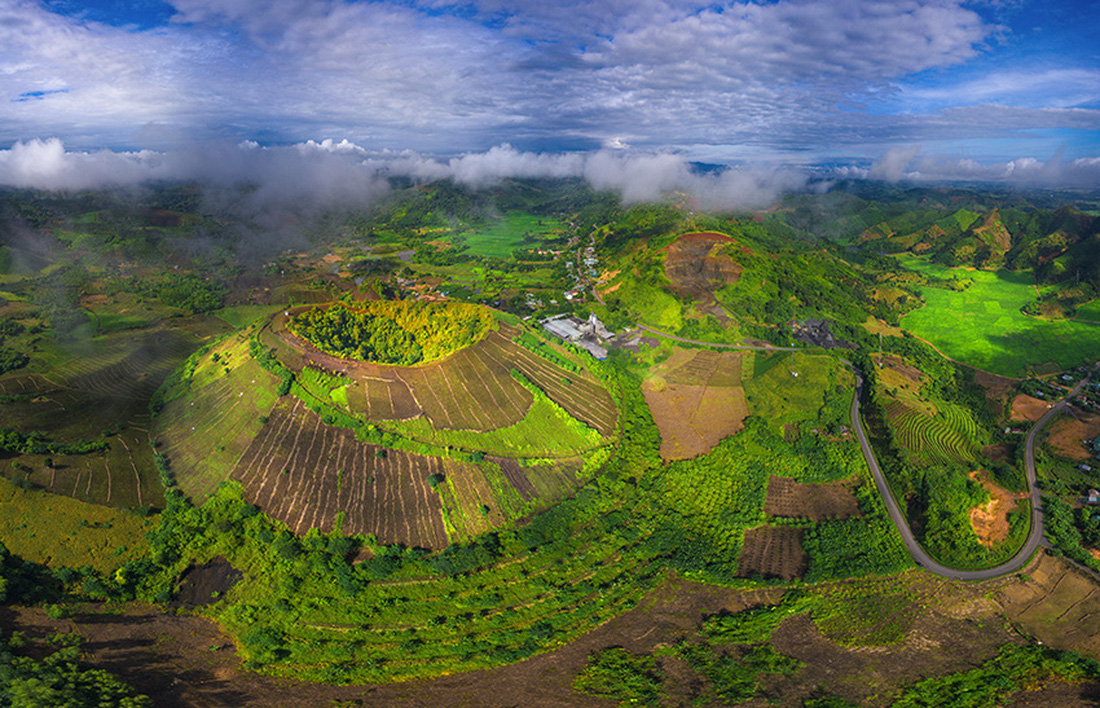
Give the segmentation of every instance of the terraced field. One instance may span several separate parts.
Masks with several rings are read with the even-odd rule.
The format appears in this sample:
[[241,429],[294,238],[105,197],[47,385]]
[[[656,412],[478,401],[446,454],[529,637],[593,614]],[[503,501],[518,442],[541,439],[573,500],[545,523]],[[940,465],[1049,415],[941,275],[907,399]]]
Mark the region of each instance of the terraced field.
[[[284,313],[278,313],[269,323],[253,325],[225,339],[188,364],[158,418],[157,439],[181,488],[194,499],[203,499],[228,478],[241,482],[247,498],[300,534],[314,528],[374,535],[380,542],[432,548],[471,538],[562,500],[583,482],[583,454],[596,453],[608,441],[596,430],[615,432],[618,412],[610,395],[576,356],[559,347],[564,369],[511,341],[517,330],[504,324],[477,343],[425,366],[389,366],[335,357],[310,348],[280,328]],[[249,341],[257,334],[279,363],[296,374],[288,394],[277,398],[279,379],[251,358]],[[396,435],[389,449],[357,439],[355,429],[367,435]],[[451,458],[446,449],[465,451],[467,463]]]
[[[532,395],[511,377],[509,371],[513,357],[507,356],[518,349],[498,333],[493,332],[482,342],[461,351],[444,361],[422,367],[404,368],[398,374],[410,387],[416,400],[436,429],[488,431],[514,424],[523,418],[532,401]],[[505,353],[501,356],[493,356],[492,352],[503,349]],[[486,346],[491,338],[493,349]]]
[[21,432],[39,431],[57,443],[103,440],[109,445],[109,450],[79,455],[53,455],[49,466],[45,455],[22,455],[0,468],[9,478],[26,480],[51,491],[98,504],[125,507],[163,504],[163,497],[150,446],[149,398],[170,370],[180,363],[197,344],[197,339],[186,331],[157,327],[139,334],[120,333],[48,348],[33,363],[45,373],[19,371],[0,378],[0,395],[9,396],[0,413],[5,420],[18,421]]
[[247,499],[300,534],[314,527],[327,532],[335,529],[338,516],[342,517],[341,529],[347,534],[373,534],[381,543],[440,549],[448,544],[440,496],[429,484],[428,477],[448,473],[443,460],[360,443],[349,430],[327,426],[299,400],[285,399],[279,402],[231,475],[243,485]]
[[942,403],[938,405],[939,414],[931,416],[915,411],[898,402],[887,407],[886,416],[894,430],[897,442],[906,449],[934,461],[949,463],[970,463],[975,460],[978,449],[979,430],[972,416],[961,407]]

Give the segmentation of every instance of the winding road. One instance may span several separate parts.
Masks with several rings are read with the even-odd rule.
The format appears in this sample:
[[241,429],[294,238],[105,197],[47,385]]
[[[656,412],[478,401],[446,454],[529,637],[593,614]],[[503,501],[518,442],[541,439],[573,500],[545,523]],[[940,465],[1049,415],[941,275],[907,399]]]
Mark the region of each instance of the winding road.
[[1041,431],[1059,411],[1063,409],[1073,397],[1077,395],[1091,378],[1096,369],[1078,383],[1076,387],[1034,424],[1027,437],[1025,452],[1025,469],[1031,496],[1030,500],[1032,512],[1030,533],[1026,542],[1015,556],[999,566],[977,571],[966,571],[950,568],[934,561],[917,542],[889,487],[879,466],[869,443],[860,417],[859,406],[863,383],[861,375],[853,368],[857,381],[856,391],[851,408],[851,419],[865,458],[892,520],[899,532],[909,552],[917,564],[929,571],[944,577],[961,580],[985,580],[1009,574],[1018,570],[1028,563],[1036,550],[1044,541],[1043,516],[1040,491],[1038,487],[1034,452],[1036,440]]
[[[916,540],[887,483],[868,440],[860,414],[859,403],[864,382],[858,370],[848,360],[843,360],[856,376],[856,390],[851,407],[851,420],[865,459],[890,516],[911,556],[920,567],[947,578],[962,580],[986,580],[1013,573],[1027,564],[1039,546],[1045,544],[1041,495],[1038,485],[1034,451],[1037,437],[1055,415],[1066,407],[1069,401],[1079,393],[1100,368],[1100,362],[1060,401],[1052,406],[1032,427],[1026,440],[1025,455],[1025,471],[1030,492],[1031,526],[1027,541],[1011,559],[995,567],[976,571],[959,570],[939,564],[928,555]],[[686,339],[638,324],[638,328],[656,336],[687,343],[719,348],[782,351],[799,351],[790,347],[719,344]]]

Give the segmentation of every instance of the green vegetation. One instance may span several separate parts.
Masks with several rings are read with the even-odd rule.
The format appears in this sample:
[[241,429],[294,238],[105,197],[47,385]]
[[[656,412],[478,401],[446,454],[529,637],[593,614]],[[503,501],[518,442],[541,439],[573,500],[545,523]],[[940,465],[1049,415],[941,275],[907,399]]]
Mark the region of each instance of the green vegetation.
[[352,307],[341,302],[324,308],[311,308],[294,315],[288,324],[292,331],[321,350],[338,356],[380,363],[408,366],[441,358],[483,339],[495,322],[489,311],[475,306],[455,303],[416,303],[376,301]]
[[153,519],[142,517],[132,512],[96,505],[37,489],[25,489],[0,476],[0,541],[15,554],[28,561],[56,568],[89,566],[108,575],[125,563],[143,555],[149,548],[144,534],[155,524]]
[[[1072,210],[992,208],[955,191],[899,190],[883,202],[848,186],[826,197],[799,194],[768,214],[702,214],[670,204],[626,206],[577,184],[514,180],[482,193],[451,183],[408,186],[395,179],[391,199],[370,209],[326,214],[310,226],[300,252],[252,254],[262,266],[243,265],[234,253],[239,224],[201,214],[198,190],[150,188],[140,209],[109,195],[0,194],[3,204],[56,248],[40,255],[16,245],[0,247],[0,449],[0,600],[42,604],[53,618],[76,600],[169,603],[187,569],[224,555],[244,579],[199,610],[231,636],[251,671],[336,684],[422,679],[500,666],[567,645],[634,607],[659,583],[699,582],[743,589],[742,598],[775,598],[788,587],[778,604],[711,617],[645,656],[614,647],[593,653],[573,686],[583,694],[631,704],[667,703],[666,683],[683,675],[697,703],[787,699],[770,688],[800,682],[801,664],[769,643],[778,626],[793,616],[842,647],[903,645],[934,592],[927,595],[869,477],[848,419],[854,378],[840,357],[794,339],[791,321],[824,318],[867,383],[863,408],[884,468],[922,543],[940,560],[959,567],[984,567],[1010,556],[1028,533],[1025,503],[1009,514],[1009,538],[990,549],[977,542],[968,511],[989,498],[980,480],[1019,480],[1019,446],[972,378],[895,326],[901,323],[954,358],[1009,373],[1075,362],[1100,344],[1096,326],[1052,319],[1096,309],[1088,221]],[[742,430],[695,458],[666,463],[639,382],[670,349],[644,340],[600,363],[521,328],[520,317],[593,311],[619,329],[641,321],[691,339],[736,344],[749,337],[811,350],[759,352],[741,359],[750,415]],[[1090,663],[1013,647],[974,671],[915,683],[896,696],[902,705],[996,704],[1023,687],[1096,677]],[[0,675],[37,674],[17,687],[60,705],[70,691],[94,686],[103,704],[143,705],[105,677],[73,663],[71,653],[23,652],[6,639],[0,647]],[[843,482],[859,502],[849,518],[771,516],[763,510],[773,475],[803,484]],[[1053,497],[1047,503],[1048,533],[1059,552],[1086,565],[1100,540],[1100,520]],[[347,376],[318,371],[261,318],[290,308],[289,329],[333,355],[410,367],[407,381],[394,369],[350,365]],[[678,236],[695,231],[727,233],[694,286],[668,265]],[[432,551],[350,530],[350,507],[385,517],[388,531],[433,523]],[[349,502],[330,515],[293,484],[323,471],[325,498]],[[246,458],[266,481],[265,496],[228,480]],[[751,563],[754,552],[790,556],[790,576]],[[1062,468],[1045,476],[1056,496],[1071,479]],[[907,249],[928,250],[935,262],[891,256]],[[92,506],[33,486],[126,507]],[[606,305],[584,301],[599,276]],[[806,705],[827,705],[829,685],[815,690]],[[275,498],[295,508],[275,519]],[[199,232],[207,248],[183,248]],[[442,294],[464,302],[426,303]]]
[[915,708],[919,706],[961,708],[974,708],[1004,705],[1006,700],[1018,692],[1034,690],[1048,683],[1071,682],[1100,677],[1100,664],[1077,654],[1033,645],[1006,645],[996,656],[973,670],[924,680],[905,689],[893,704],[897,708]]
[[22,655],[19,649],[25,649],[25,641],[18,635],[6,636],[0,635],[0,705],[17,707],[22,706],[96,706],[106,708],[144,708],[153,706],[153,702],[146,696],[138,694],[128,685],[106,671],[81,667],[78,662],[81,656],[80,638],[74,635],[54,635],[47,640],[54,649],[42,659]]
[[659,705],[663,676],[654,657],[646,655],[636,656],[619,647],[613,647],[591,655],[588,664],[573,681],[573,689],[585,695],[619,701],[620,706],[639,705]]
[[[1021,309],[1035,296],[1034,282],[1025,274],[999,272],[967,271],[966,276],[975,282],[964,293],[928,287],[924,292],[925,306],[905,316],[903,326],[916,335],[931,342],[948,357],[1001,375],[1017,377],[1048,364],[1059,370],[1094,360],[1096,351],[1100,348],[1100,327],[1089,323],[1064,320],[1049,321],[1026,315]],[[954,272],[950,268],[907,256],[898,260],[908,269],[940,277],[948,277]]]
[[545,457],[570,456],[591,450],[604,443],[603,437],[595,430],[574,418],[539,389],[534,387],[534,401],[521,421],[513,425],[485,432],[458,430],[437,430],[424,416],[407,421],[388,421],[378,424],[380,428],[413,440],[441,447],[450,447],[476,451],[488,451],[510,457]]

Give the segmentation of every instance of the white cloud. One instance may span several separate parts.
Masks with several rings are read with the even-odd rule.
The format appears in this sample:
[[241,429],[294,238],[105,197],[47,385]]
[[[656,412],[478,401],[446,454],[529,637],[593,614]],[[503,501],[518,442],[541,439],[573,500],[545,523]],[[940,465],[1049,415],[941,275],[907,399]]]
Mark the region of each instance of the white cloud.
[[905,177],[907,168],[919,151],[918,147],[909,147],[905,148],[894,148],[889,150],[877,161],[870,168],[867,175],[870,179],[896,182]]
[[310,141],[287,147],[265,148],[251,142],[235,145],[209,144],[178,152],[67,151],[59,139],[22,141],[0,152],[0,185],[53,190],[76,190],[101,187],[128,187],[152,180],[194,180],[220,188],[252,185],[250,200],[253,204],[367,205],[388,192],[387,176],[405,176],[424,181],[449,178],[474,188],[483,188],[507,178],[585,178],[595,189],[617,191],[627,203],[655,200],[675,191],[691,193],[706,207],[758,207],[767,205],[786,192],[803,188],[807,179],[799,171],[739,168],[714,175],[695,174],[685,156],[668,153],[653,154],[603,150],[591,153],[531,153],[504,144],[487,151],[443,159],[408,152],[370,151],[349,141]]

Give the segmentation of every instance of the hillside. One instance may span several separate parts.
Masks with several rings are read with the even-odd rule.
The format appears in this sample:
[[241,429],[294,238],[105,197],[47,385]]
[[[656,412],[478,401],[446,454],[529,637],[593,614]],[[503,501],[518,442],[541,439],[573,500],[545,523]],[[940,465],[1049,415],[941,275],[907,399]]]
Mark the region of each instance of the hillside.
[[[83,660],[112,670],[164,702],[253,702],[357,700],[490,703],[503,696],[576,705],[662,694],[670,703],[773,702],[797,704],[930,702],[962,683],[993,704],[1012,698],[1071,704],[1100,684],[1091,661],[1029,640],[1097,659],[1090,574],[1065,560],[1100,569],[1100,530],[1083,498],[1100,484],[1081,439],[1094,429],[1100,401],[1092,384],[1035,436],[1047,541],[1065,558],[1042,552],[1010,574],[998,570],[1027,540],[1032,516],[1025,471],[1030,427],[1086,376],[1100,346],[1096,218],[1047,195],[844,183],[823,194],[795,194],[760,212],[701,212],[684,196],[629,206],[576,180],[506,180],[486,189],[392,180],[388,195],[367,207],[284,213],[286,232],[263,243],[265,221],[225,206],[248,195],[205,196],[194,186],[160,186],[134,195],[4,193],[0,261],[0,581],[2,639],[25,630],[32,646],[12,654],[41,664],[51,649],[35,638],[61,630],[88,638]],[[566,313],[607,324],[604,361],[547,333],[541,320]],[[951,580],[961,571],[1000,575],[979,582]],[[946,568],[915,567],[918,551]],[[900,523],[888,515],[890,498],[900,502]]]
[[[349,311],[343,303],[282,312],[227,337],[190,361],[166,388],[153,434],[182,491],[201,502],[227,480],[240,481],[246,499],[301,534],[311,529],[372,536],[382,543],[439,549],[511,522],[559,501],[586,481],[585,457],[596,454],[617,436],[617,409],[606,389],[577,355],[545,342],[554,360],[518,344],[520,329],[497,321],[490,309],[458,303],[420,304],[365,302],[354,312],[397,314],[384,328],[374,327],[369,351],[351,334],[370,325],[335,326]],[[423,342],[414,349],[423,361],[413,366],[363,360],[363,353],[414,351],[392,342]],[[350,348],[343,357],[335,355],[333,333],[347,333]],[[385,344],[377,332],[389,332]]]

